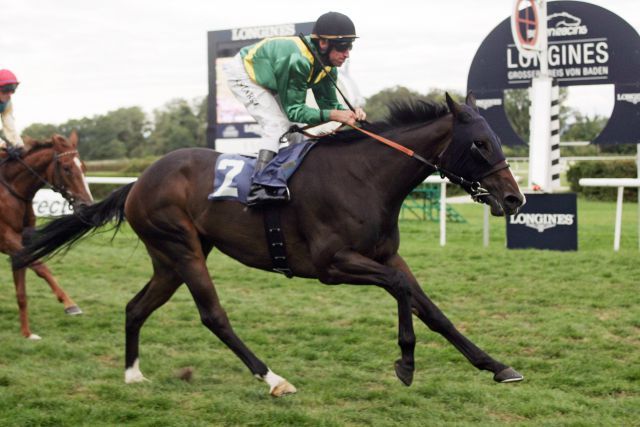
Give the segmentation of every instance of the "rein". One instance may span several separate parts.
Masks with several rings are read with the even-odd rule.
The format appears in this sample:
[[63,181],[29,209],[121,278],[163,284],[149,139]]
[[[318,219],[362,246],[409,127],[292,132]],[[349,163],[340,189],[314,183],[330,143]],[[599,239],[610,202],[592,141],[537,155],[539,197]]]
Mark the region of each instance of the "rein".
[[[490,194],[487,190],[482,187],[479,181],[470,181],[427,160],[413,150],[387,138],[357,126],[353,126],[352,128],[410,157],[411,157],[427,166],[432,168],[440,174],[441,178],[446,178],[453,183],[463,188],[472,198],[475,202],[482,203],[487,203],[487,198]],[[294,125],[283,136],[289,133],[296,132],[300,133],[309,138],[316,139],[319,137],[305,131],[318,125],[301,127]],[[485,176],[509,166],[503,161],[493,166]],[[336,132],[335,129],[331,134]]]
[[[54,183],[51,183],[44,178],[21,158],[19,157],[14,158],[21,164],[44,185],[51,187],[55,191],[61,194],[69,203],[73,204],[75,200],[72,194],[69,193],[64,185],[59,186]],[[61,153],[54,154],[54,179],[60,176],[59,160],[61,157],[78,154],[78,150],[72,150]],[[32,201],[17,193],[10,184],[5,181],[4,177],[0,175],[0,183],[15,197],[27,203]],[[7,162],[10,158],[5,158],[0,164],[1,165]]]

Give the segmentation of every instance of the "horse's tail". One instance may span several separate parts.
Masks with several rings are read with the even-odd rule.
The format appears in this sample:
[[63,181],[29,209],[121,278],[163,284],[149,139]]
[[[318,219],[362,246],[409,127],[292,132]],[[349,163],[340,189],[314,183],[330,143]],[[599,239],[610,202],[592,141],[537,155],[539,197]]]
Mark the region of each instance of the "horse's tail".
[[115,227],[116,233],[124,220],[124,208],[126,199],[134,183],[130,183],[114,191],[106,198],[98,203],[84,207],[73,214],[64,216],[48,223],[42,228],[36,230],[27,240],[23,249],[12,257],[12,265],[14,269],[24,268],[36,260],[50,256],[61,250],[67,250],[76,242],[83,237],[115,219]]

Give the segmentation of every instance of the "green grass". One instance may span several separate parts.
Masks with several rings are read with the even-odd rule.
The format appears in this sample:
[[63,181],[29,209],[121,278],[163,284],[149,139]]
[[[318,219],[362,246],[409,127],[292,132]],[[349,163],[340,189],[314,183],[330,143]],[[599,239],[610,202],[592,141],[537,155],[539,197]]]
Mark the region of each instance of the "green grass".
[[[220,297],[238,334],[260,358],[299,389],[297,394],[280,399],[270,398],[266,384],[255,381],[243,364],[200,323],[194,304],[184,287],[148,320],[141,333],[141,368],[151,383],[124,385],[124,306],[146,282],[151,271],[146,252],[128,228],[111,242],[109,232],[91,238],[49,263],[64,288],[86,312],[81,317],[67,317],[44,283],[30,273],[28,283],[32,330],[44,338],[36,343],[20,337],[14,291],[8,264],[0,270],[4,291],[0,295],[0,426],[89,426],[112,425],[170,426],[254,425],[321,426],[541,425],[606,426],[638,425],[640,418],[640,271],[635,204],[625,204],[622,251],[612,252],[614,204],[579,201],[579,252],[560,252],[525,250],[511,251],[504,248],[504,220],[491,218],[491,246],[482,248],[482,209],[475,205],[456,205],[469,223],[448,225],[448,246],[438,247],[438,224],[407,220],[401,223],[403,242],[400,250],[426,291],[463,333],[497,359],[518,369],[527,378],[520,384],[495,384],[490,373],[475,370],[453,347],[414,318],[417,338],[415,382],[408,388],[395,379],[392,362],[398,357],[396,305],[384,291],[373,287],[324,286],[314,281],[292,279],[248,269],[214,251],[209,263]],[[177,380],[175,372],[186,365],[195,368],[192,383]]]

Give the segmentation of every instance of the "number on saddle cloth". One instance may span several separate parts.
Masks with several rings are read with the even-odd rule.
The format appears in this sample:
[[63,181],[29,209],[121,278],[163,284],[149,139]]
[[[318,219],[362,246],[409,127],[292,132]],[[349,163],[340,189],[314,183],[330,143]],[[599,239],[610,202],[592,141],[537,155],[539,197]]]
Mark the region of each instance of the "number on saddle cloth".
[[[245,204],[249,192],[256,159],[236,154],[221,154],[216,160],[213,192],[208,196],[208,200],[235,200]],[[309,151],[314,145],[310,140],[281,149],[272,160],[257,176],[253,177],[254,182],[274,188],[286,188],[288,180],[298,168]]]

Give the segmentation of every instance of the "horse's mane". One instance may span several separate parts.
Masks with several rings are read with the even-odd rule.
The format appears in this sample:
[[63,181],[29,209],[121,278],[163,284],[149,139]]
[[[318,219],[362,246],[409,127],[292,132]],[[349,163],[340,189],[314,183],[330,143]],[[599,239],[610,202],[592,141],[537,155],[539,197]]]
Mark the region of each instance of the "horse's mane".
[[52,138],[45,141],[31,140],[25,141],[25,148],[27,149],[25,155],[27,155],[44,149],[53,147],[54,143]]
[[[364,128],[380,133],[401,127],[420,124],[424,124],[444,116],[450,112],[445,104],[429,101],[410,99],[409,100],[395,101],[388,105],[389,113],[387,117],[381,121],[375,122]],[[366,138],[364,134],[355,130],[348,130],[339,132],[319,138],[324,142],[346,142]]]
[[45,149],[45,148],[49,148],[53,147],[53,142],[54,141],[51,140],[47,141],[34,141],[30,143],[27,152],[28,153]]

